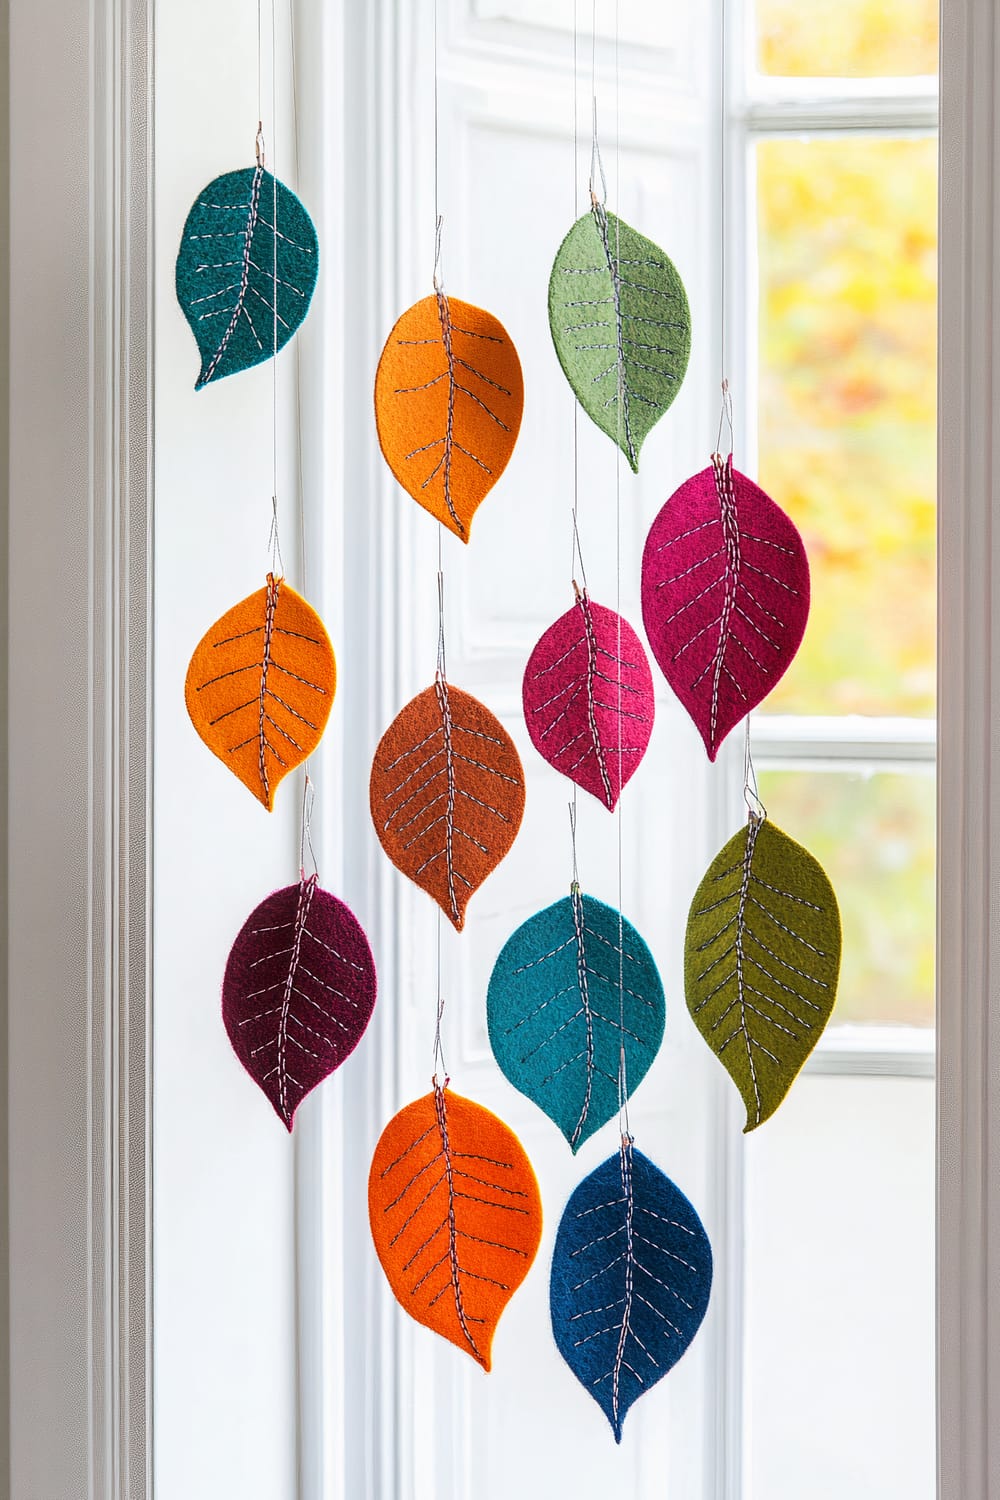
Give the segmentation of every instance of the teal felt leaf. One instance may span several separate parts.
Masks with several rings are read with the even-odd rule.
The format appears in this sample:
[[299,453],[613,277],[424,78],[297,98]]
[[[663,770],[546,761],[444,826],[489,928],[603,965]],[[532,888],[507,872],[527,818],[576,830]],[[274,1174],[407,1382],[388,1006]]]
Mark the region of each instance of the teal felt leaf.
[[756,1128],[777,1110],[826,1025],[835,1003],[841,952],[841,926],[837,900],[825,872],[810,853],[769,822],[754,816],[723,848],[708,869],[692,901],[685,939],[685,988],[687,1005],[699,1030],[737,1084],[747,1110],[746,1132]]
[[296,195],[260,166],[222,174],[203,188],[187,216],[176,264],[176,289],[179,302],[197,342],[202,362],[196,388],[268,360],[287,343],[306,317],[318,275],[319,247],[313,221]]
[[558,1126],[574,1150],[619,1112],[618,1081],[621,1044],[624,1040],[628,1087],[632,1093],[644,1077],[662,1042],[665,1010],[662,983],[650,951],[637,930],[614,909],[574,888],[570,896],[535,914],[515,931],[498,956],[488,987],[487,1018],[491,1043],[497,1062],[511,1083],[541,1108]]
[[585,411],[621,449],[636,472],[643,440],[674,400],[687,370],[691,338],[689,303],[677,270],[661,248],[597,204],[575,223],[560,246],[552,270],[549,287],[549,320],[556,351],[568,380]]

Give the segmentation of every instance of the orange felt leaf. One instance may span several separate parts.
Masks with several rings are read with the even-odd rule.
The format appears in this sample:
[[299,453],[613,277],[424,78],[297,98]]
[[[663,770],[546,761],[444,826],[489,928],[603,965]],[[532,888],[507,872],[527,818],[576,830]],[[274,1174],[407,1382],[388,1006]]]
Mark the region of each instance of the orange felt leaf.
[[370,804],[373,821],[382,846],[393,863],[437,901],[457,929],[462,930],[468,901],[509,850],[520,827],[525,799],[523,768],[515,746],[503,726],[482,703],[438,677],[435,683],[406,705],[383,736],[375,753],[370,780]]
[[268,573],[267,584],[225,613],[204,636],[191,658],[185,685],[186,704],[193,723],[203,741],[270,811],[278,783],[313,752],[321,738],[331,710],[336,684],[336,666],[332,646],[322,621],[308,603],[282,579]]
[[487,311],[439,292],[414,304],[396,323],[384,347],[376,374],[375,407],[378,435],[383,454],[397,480],[410,495],[464,541],[468,542],[473,515],[508,463],[516,442],[523,410],[523,384],[519,357],[503,325]]
[[373,1238],[380,1262],[397,1300],[415,1320],[450,1340],[490,1371],[492,1339],[503,1311],[530,1268],[541,1239],[542,1209],[538,1184],[529,1159],[513,1131],[487,1109],[446,1089],[438,1088],[403,1108],[387,1125],[377,1145],[369,1174],[369,1214]]

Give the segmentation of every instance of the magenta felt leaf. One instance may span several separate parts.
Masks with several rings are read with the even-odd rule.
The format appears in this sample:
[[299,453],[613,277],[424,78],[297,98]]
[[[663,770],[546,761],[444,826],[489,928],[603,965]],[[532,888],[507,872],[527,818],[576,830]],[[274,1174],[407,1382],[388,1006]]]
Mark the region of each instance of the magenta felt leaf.
[[592,602],[584,591],[573,607],[546,631],[533,650],[523,679],[523,706],[529,734],[536,749],[554,767],[613,810],[624,786],[634,773],[648,745],[654,718],[654,700],[651,670],[643,646],[629,623],[614,611]]
[[810,590],[808,561],[801,536],[787,515],[753,482],[733,469],[731,458],[714,457],[712,465],[682,484],[657,515],[646,541],[642,569],[642,604],[645,627],[653,653],[670,685],[698,728],[712,762],[728,732],[771,692],[792,661],[802,639],[808,615]]
[[369,943],[358,921],[344,903],[319,887],[315,875],[269,895],[250,915],[234,943],[227,964],[223,988],[223,1020],[235,1052],[290,1132],[295,1112],[304,1097],[343,1062],[361,1039],[371,1016],[376,996],[376,974]]

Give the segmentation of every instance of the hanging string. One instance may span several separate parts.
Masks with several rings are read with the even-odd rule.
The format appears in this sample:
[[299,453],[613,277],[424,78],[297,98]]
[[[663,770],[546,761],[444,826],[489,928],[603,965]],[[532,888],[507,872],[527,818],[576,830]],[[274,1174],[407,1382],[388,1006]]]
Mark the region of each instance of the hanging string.
[[577,851],[577,816],[578,810],[574,791],[573,799],[568,804],[571,834],[572,860],[572,886],[574,890],[579,890],[579,881]]
[[[295,377],[293,384],[295,409],[295,474],[294,478],[298,540],[299,581],[303,595],[309,598],[309,578],[307,562],[306,521],[304,498],[304,480],[301,353],[302,343],[296,338],[294,343]],[[297,55],[293,0],[288,0],[288,34],[291,83],[293,182],[298,185],[300,168]],[[302,854],[307,843],[317,875],[318,866],[312,844],[311,826],[317,788],[311,773],[313,757],[309,756],[303,764],[304,778],[300,844]],[[274,286],[275,305],[277,301],[277,282]],[[300,854],[300,865],[304,862]]]
[[728,134],[727,103],[728,74],[727,63],[727,27],[726,0],[721,0],[720,130],[720,277],[721,287],[720,310],[720,378],[722,398],[716,452],[721,453],[723,428],[728,423],[729,437],[729,454],[731,457],[735,447],[732,400],[726,371],[727,361],[727,252]]
[[[589,188],[592,205],[605,205],[607,201],[607,183],[601,156],[598,134],[598,108],[596,78],[597,2],[593,0],[591,20],[591,86],[592,120],[591,159],[589,182]],[[599,198],[594,188],[599,176],[601,187],[601,192]]]
[[744,746],[744,785],[743,789],[744,799],[750,819],[756,821],[763,821],[767,815],[766,808],[760,797],[751,751],[751,735],[750,714],[744,720],[745,729]]
[[312,819],[315,799],[315,787],[307,771],[304,780],[300,829],[300,858],[299,862],[300,880],[306,880],[305,859],[307,848],[310,858],[314,874],[318,875],[318,865],[311,834]]
[[276,495],[272,495],[272,515],[270,524],[267,548],[270,554],[270,572],[276,577],[284,577],[284,568],[279,535]]
[[[302,593],[308,598],[306,526],[303,485],[304,465],[301,362],[302,341],[296,338],[293,343],[295,364],[295,380],[294,384],[296,443],[295,451],[296,471],[297,516],[299,541],[299,575]],[[288,0],[288,29],[291,81],[292,137],[294,184],[298,187],[300,176],[300,133],[298,99],[297,51],[294,15],[294,0]]]
[[[443,278],[440,271],[443,219],[440,212],[439,115],[438,0],[434,0],[433,9],[433,166],[434,188],[434,240],[433,287],[439,298],[443,293]],[[432,1083],[434,1088],[446,1087],[449,1081],[442,1040],[442,1023],[445,1005],[443,986],[442,936],[443,928],[442,911],[438,907],[436,934],[436,975],[437,983],[436,1014],[433,1049]],[[443,554],[442,536],[443,527],[439,522],[437,540],[437,574],[438,622],[436,677],[443,684],[447,682]]]
[[[616,813],[617,835],[619,1034],[619,1062],[618,1077],[620,1133],[623,1141],[631,1141],[629,1114],[629,1095],[625,1046],[624,983],[623,852],[623,798],[619,795]],[[622,662],[622,639],[621,462],[621,423],[624,406],[624,373],[619,360],[618,375],[618,441],[615,452],[616,596],[617,634],[617,659]],[[620,36],[620,0],[615,0],[614,11],[615,139],[616,250],[616,267],[620,264],[621,129],[619,40]],[[623,692],[622,669],[618,668],[618,760],[619,788],[623,787]],[[595,139],[596,135],[596,105],[595,101]]]
[[441,539],[439,530],[438,544],[439,550],[437,579],[438,599],[438,630],[436,675],[442,681],[447,681],[446,664],[446,644],[444,590],[444,576],[441,561]]
[[257,158],[258,164],[262,164],[262,34],[261,0],[257,0],[257,109],[258,117],[257,146]]
[[[579,529],[579,439],[578,420],[579,404],[574,398],[572,406],[573,482],[571,553],[570,575],[575,595],[577,591],[576,577],[578,567],[584,593],[587,593],[587,578]],[[573,157],[572,161],[573,223],[579,216],[579,127],[578,114],[579,22],[579,0],[574,0],[573,29]],[[570,811],[574,887],[578,886],[576,832],[578,804],[577,788],[574,783]]]
[[275,0],[271,0],[270,8],[271,26],[271,139],[272,161],[272,276],[271,293],[273,317],[272,322],[273,335],[272,350],[272,490],[274,504],[275,524],[277,529],[278,445],[277,437],[278,385],[277,355],[278,351],[278,262],[277,241],[278,237],[277,158],[276,146],[277,132],[277,93]]
[[[584,592],[587,592],[587,578],[578,525],[579,505],[579,472],[578,423],[579,403],[574,399],[572,403],[573,427],[573,491],[571,557],[571,578],[575,580],[578,566]],[[579,183],[578,174],[579,152],[578,105],[578,0],[574,0],[573,71],[573,222],[579,217]]]

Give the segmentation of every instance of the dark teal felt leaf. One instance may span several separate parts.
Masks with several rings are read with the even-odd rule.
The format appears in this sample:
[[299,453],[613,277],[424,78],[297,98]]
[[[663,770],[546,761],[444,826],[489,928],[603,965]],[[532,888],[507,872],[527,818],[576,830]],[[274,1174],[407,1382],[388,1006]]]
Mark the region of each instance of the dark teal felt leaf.
[[306,317],[317,279],[319,254],[317,235],[309,215],[297,196],[260,166],[223,174],[209,183],[199,195],[186,219],[176,265],[177,297],[196,339],[203,363],[195,388],[268,360],[287,343]]
[[619,1112],[618,1080],[623,1018],[627,1077],[630,1093],[640,1084],[661,1045],[666,1007],[661,980],[649,949],[635,928],[611,907],[574,889],[570,896],[535,914],[512,934],[497,959],[488,987],[487,1018],[492,1047],[499,1066],[512,1084],[534,1102],[557,1124],[574,1151]]
[[625,1138],[620,1149],[580,1183],[569,1200],[557,1232],[550,1281],[550,1309],[555,1343],[578,1380],[603,1410],[619,1443],[624,1419],[633,1403],[668,1372],[686,1351],[703,1321],[710,1295],[714,1265],[709,1240],[696,1210],[673,1182]]
[[691,336],[688,297],[675,267],[659,247],[598,204],[574,224],[556,254],[549,285],[549,320],[555,348],[567,378],[585,411],[621,448],[635,472],[643,440],[675,399],[688,366]]

